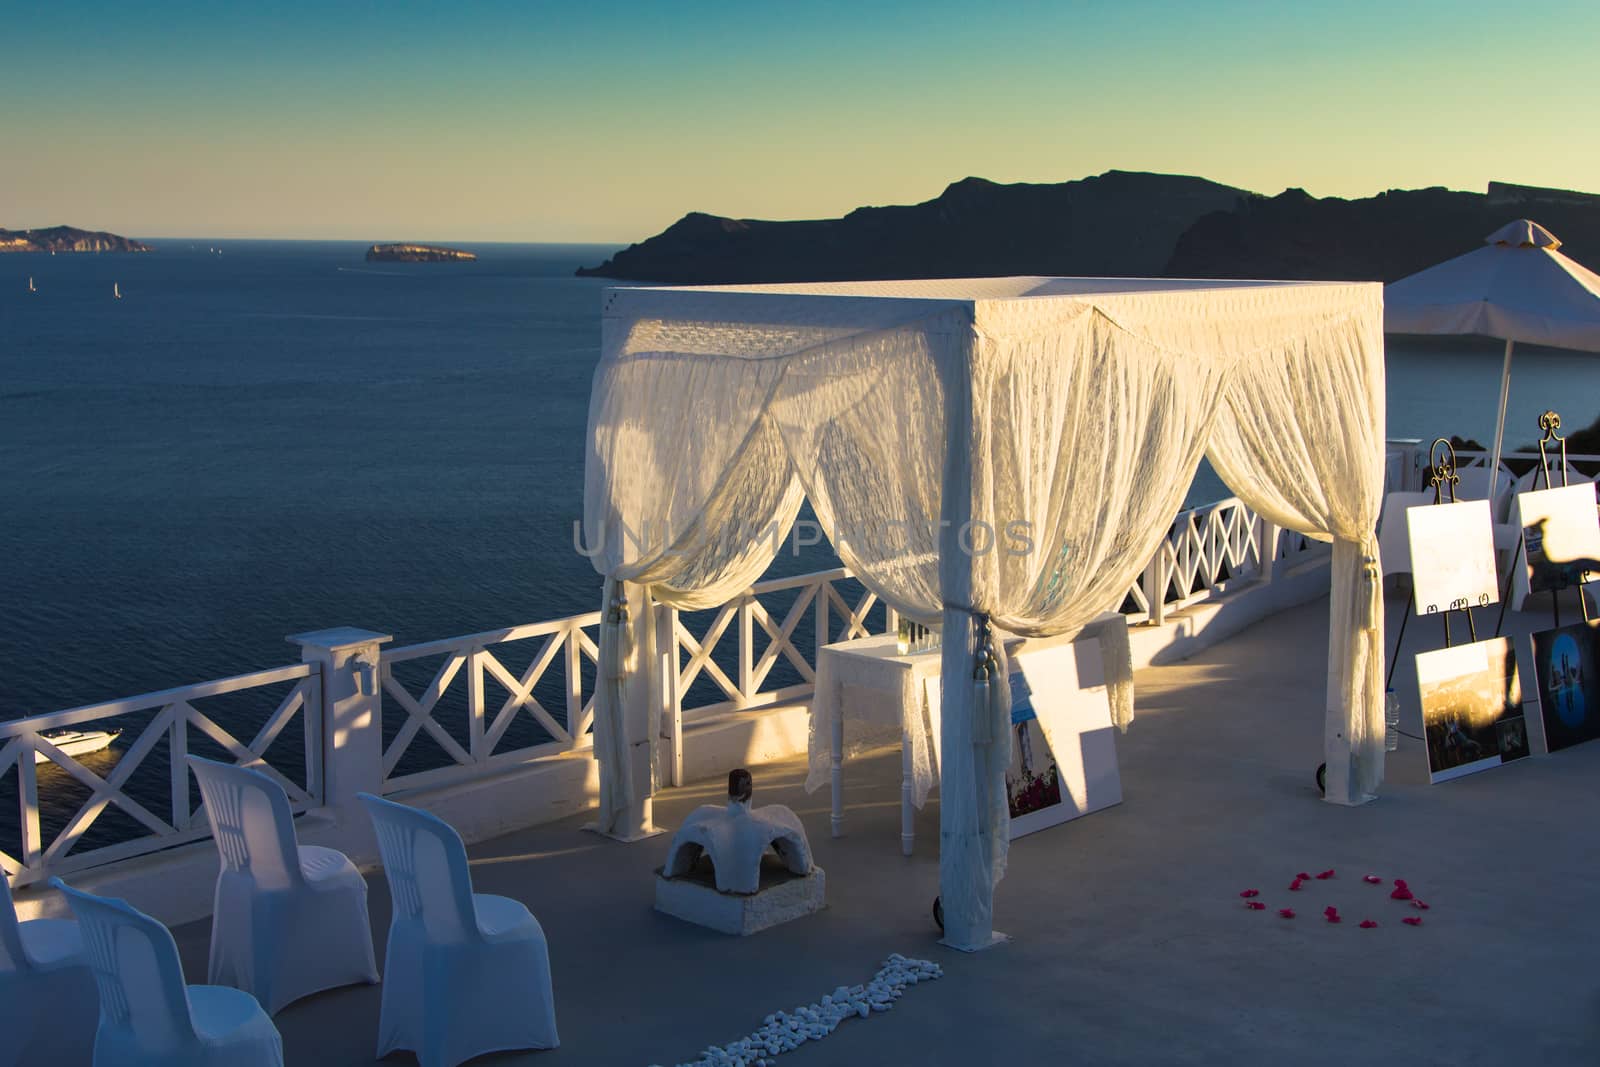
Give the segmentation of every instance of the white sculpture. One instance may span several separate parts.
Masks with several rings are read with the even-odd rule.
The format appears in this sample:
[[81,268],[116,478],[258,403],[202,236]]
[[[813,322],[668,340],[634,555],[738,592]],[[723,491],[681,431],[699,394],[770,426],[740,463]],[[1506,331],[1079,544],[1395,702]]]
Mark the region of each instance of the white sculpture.
[[[693,812],[673,838],[665,866],[658,871],[655,906],[660,912],[726,933],[747,935],[819,910],[825,905],[825,871],[816,866],[801,822],[789,808],[779,805],[751,808],[752,781],[748,770],[738,769],[729,774],[729,803],[724,807],[705,805]],[[769,873],[765,886],[762,879],[763,861],[769,850],[776,852],[787,871]],[[713,865],[714,881],[710,884],[695,870],[702,855]]]
[[702,852],[708,856],[713,866],[717,891],[725,893],[755,894],[760,888],[761,862],[769,848],[774,850],[790,872],[802,877],[811,873],[813,866],[811,851],[799,819],[789,808],[776,804],[752,809],[750,802],[754,786],[748,770],[736,769],[729,775],[729,801],[725,808],[707,804],[695,809],[673,837],[663,874],[668,880],[690,874]]

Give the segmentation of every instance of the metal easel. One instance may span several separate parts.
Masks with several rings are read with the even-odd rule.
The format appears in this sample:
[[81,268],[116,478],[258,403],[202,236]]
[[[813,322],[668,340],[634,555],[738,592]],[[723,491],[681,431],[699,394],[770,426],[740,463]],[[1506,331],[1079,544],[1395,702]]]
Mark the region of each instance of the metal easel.
[[[1564,488],[1570,485],[1566,438],[1557,432],[1561,426],[1561,417],[1554,410],[1547,410],[1539,416],[1538,423],[1542,435],[1538,443],[1540,457],[1529,490],[1538,490],[1541,473],[1545,489],[1554,488],[1548,446],[1557,443],[1560,449],[1560,467]],[[1501,608],[1496,628],[1496,636],[1500,635],[1512,585],[1519,562],[1524,558],[1526,535],[1525,531],[1519,535],[1513,557],[1507,573],[1501,599]],[[1554,627],[1560,628],[1559,591],[1570,586],[1560,586],[1550,590]],[[1580,589],[1579,602],[1584,621],[1590,621],[1587,600]]]
[[[1457,503],[1456,490],[1460,480],[1456,467],[1456,452],[1447,438],[1436,438],[1430,449],[1430,474],[1428,480],[1434,491],[1434,504]],[[1442,611],[1430,604],[1425,614],[1439,614],[1443,625],[1445,648],[1454,645],[1449,619],[1453,611],[1461,611],[1466,615],[1470,641],[1477,641],[1474,619],[1471,610],[1473,606],[1466,597],[1455,600]],[[1398,633],[1385,682],[1386,689],[1392,686],[1393,675],[1398,664],[1398,655],[1402,646],[1406,625],[1415,607],[1415,585],[1414,580]],[[1488,597],[1485,593],[1477,606],[1486,606]]]

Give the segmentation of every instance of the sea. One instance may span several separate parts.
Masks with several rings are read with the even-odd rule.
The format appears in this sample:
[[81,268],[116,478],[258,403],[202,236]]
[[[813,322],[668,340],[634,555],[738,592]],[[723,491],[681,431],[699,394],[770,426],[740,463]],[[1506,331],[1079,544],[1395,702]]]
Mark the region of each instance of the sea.
[[[573,276],[614,252],[612,245],[462,244],[479,258],[463,264],[366,263],[366,243],[197,239],[150,239],[152,254],[0,255],[0,719],[37,714],[295,662],[286,635],[344,624],[382,631],[407,644],[596,610],[600,579],[573,546],[573,522],[581,516],[587,399],[600,348],[600,307],[607,281]],[[1489,340],[1389,338],[1388,427],[1390,437],[1491,436],[1503,347]],[[1507,443],[1532,442],[1538,412],[1553,406],[1571,427],[1589,424],[1600,409],[1600,361],[1589,355],[1523,348],[1516,359]],[[773,574],[800,573],[833,564],[826,546],[778,557]],[[1191,505],[1227,494],[1204,470],[1190,493]]]

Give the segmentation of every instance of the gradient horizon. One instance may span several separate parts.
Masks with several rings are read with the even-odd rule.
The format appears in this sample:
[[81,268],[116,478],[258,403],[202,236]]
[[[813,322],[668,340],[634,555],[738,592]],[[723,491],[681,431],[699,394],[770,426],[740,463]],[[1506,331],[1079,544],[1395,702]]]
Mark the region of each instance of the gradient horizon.
[[1457,3],[1302,5],[1243,2],[1013,3],[991,12],[942,0],[779,8],[719,2],[544,3],[279,5],[229,11],[196,3],[34,5],[0,0],[7,49],[0,84],[0,227],[80,226],[133,235],[385,240],[430,239],[622,243],[655,234],[688,211],[773,219],[835,217],[863,204],[918,203],[969,174],[1001,182],[1072,180],[1114,168],[1195,174],[1270,195],[1296,185],[1316,195],[1367,196],[1387,188],[1438,185],[1481,192],[1490,179],[1585,190],[1600,187],[1600,146],[1590,134],[1600,96],[1585,61],[1600,48],[1600,5]]

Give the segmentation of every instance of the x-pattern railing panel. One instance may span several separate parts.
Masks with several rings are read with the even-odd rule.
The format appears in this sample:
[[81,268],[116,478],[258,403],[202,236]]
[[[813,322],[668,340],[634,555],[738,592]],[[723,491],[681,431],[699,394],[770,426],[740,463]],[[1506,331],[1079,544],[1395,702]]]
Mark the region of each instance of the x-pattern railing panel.
[[[385,790],[392,792],[442,778],[448,768],[469,768],[586,745],[593,716],[593,685],[584,679],[598,664],[598,644],[589,631],[599,631],[600,613],[587,614],[388,650],[381,654],[379,675],[386,716],[397,708],[405,717],[384,749]],[[433,657],[442,659],[421,689],[410,689],[394,668]],[[504,751],[500,750],[524,714],[549,739]],[[441,766],[413,752],[413,743],[422,734],[437,744],[446,762]],[[507,664],[507,650],[537,640],[527,667],[519,669]],[[447,715],[464,723],[465,741],[440,720]],[[490,685],[505,691],[497,706],[490,707]],[[566,677],[559,698],[553,693],[557,671]],[[565,705],[559,717],[551,708]],[[547,699],[538,694],[542,684]]]
[[[14,771],[17,777],[19,855],[0,851],[0,867],[19,884],[156,850],[206,835],[202,811],[191,804],[191,780],[185,760],[192,738],[202,738],[217,756],[264,771],[284,788],[295,810],[302,811],[321,803],[321,753],[295,753],[305,771],[305,785],[294,781],[266,759],[271,748],[294,718],[302,719],[309,744],[321,745],[320,675],[314,665],[303,664],[59,712],[0,723],[0,780]],[[288,684],[292,684],[248,742],[242,741],[196,704],[213,698]],[[67,728],[85,729],[116,728],[123,732],[112,749],[116,760],[103,775],[57,745],[49,732]],[[61,820],[59,828],[48,833],[40,804],[39,775],[42,767],[63,774],[88,794],[84,800],[69,808],[57,808],[51,821]],[[145,833],[100,846],[84,847],[97,823],[114,807]],[[165,790],[169,816],[158,815],[148,804],[158,790],[144,777],[136,778],[163,741],[167,742]],[[56,799],[66,795],[58,787],[51,792]]]
[[[866,589],[852,603],[839,584],[854,581],[847,569],[839,569],[760,583],[715,610],[698,635],[684,614],[675,613],[674,624],[680,667],[676,692],[688,695],[697,681],[706,680],[719,698],[684,708],[701,715],[719,710],[759,707],[781,700],[804,697],[815,683],[815,646],[873,634],[869,616],[878,598]],[[774,672],[780,663],[786,663],[797,680],[793,684],[770,687]],[[737,647],[717,656],[728,634],[736,635]],[[756,648],[755,635],[758,627],[768,640],[765,649]],[[785,593],[793,597],[784,608],[771,602]],[[800,640],[804,633],[812,638],[809,647]]]

